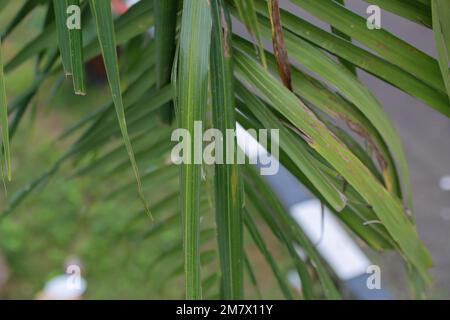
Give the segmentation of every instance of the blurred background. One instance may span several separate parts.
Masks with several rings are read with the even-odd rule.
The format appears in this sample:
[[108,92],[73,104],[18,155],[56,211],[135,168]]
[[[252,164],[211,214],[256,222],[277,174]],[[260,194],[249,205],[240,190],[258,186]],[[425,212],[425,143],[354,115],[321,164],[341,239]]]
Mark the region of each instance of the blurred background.
[[[139,209],[139,203],[133,199],[99,200],[102,192],[110,186],[102,185],[94,176],[71,180],[62,169],[48,184],[25,201],[14,213],[0,221],[0,298],[34,298],[40,294],[48,280],[65,272],[67,262],[76,260],[88,285],[84,298],[145,299],[181,298],[184,290],[181,278],[170,277],[182,267],[182,255],[167,258],[169,263],[158,263],[158,257],[177,240],[177,234],[165,233],[156,240],[139,241],[131,236],[121,236],[130,213],[130,203],[135,206],[133,212]],[[430,251],[434,261],[432,272],[435,281],[429,293],[430,298],[450,298],[450,184],[446,178],[450,173],[450,121],[407,95],[363,72],[359,72],[360,79],[369,86],[391,116],[402,137],[408,155],[414,192],[415,215],[419,234]],[[66,81],[54,88],[56,77],[44,84],[12,142],[14,179],[7,187],[7,196],[49,168],[64,152],[70,141],[54,141],[60,133],[87,113],[103,105],[108,100],[109,91],[95,74],[86,97],[73,96],[71,81]],[[396,254],[386,253],[381,255],[365,250],[371,259],[382,267],[382,282],[395,298],[409,298],[410,293],[401,259]],[[382,26],[435,57],[435,46],[432,31],[383,11]],[[45,12],[41,10],[28,17],[3,44],[4,61],[8,60],[31,40],[42,25]],[[8,100],[16,98],[33,82],[34,61],[29,61],[7,76]],[[257,276],[266,280],[259,285],[267,298],[283,298],[265,261],[256,249],[251,252]],[[9,3],[0,13],[0,30],[8,23],[13,14],[25,1],[17,0]],[[362,16],[366,16],[367,3],[360,0],[347,0],[347,5]],[[283,7],[288,8],[324,28],[329,28],[289,4],[288,0],[282,1]],[[0,192],[0,210],[5,209],[5,192]],[[117,3],[116,10],[121,13],[126,8]],[[283,256],[279,255],[280,263],[283,267]],[[126,169],[123,174],[132,174]]]

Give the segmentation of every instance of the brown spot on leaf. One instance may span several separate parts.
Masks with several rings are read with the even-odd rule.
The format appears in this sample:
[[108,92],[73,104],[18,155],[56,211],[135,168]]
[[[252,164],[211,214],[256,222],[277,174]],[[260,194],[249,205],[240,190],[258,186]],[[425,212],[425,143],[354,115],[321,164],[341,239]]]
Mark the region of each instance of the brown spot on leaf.
[[228,41],[229,41],[228,36],[229,38],[229,28],[228,24],[223,7],[221,7],[221,24],[223,36],[224,55],[226,59],[231,57],[231,54]]
[[342,117],[345,122],[350,129],[361,137],[367,142],[370,147],[374,152],[376,158],[381,170],[384,172],[387,170],[388,165],[387,161],[384,157],[379,147],[372,138],[364,127],[363,128],[360,124],[353,121],[346,117]]

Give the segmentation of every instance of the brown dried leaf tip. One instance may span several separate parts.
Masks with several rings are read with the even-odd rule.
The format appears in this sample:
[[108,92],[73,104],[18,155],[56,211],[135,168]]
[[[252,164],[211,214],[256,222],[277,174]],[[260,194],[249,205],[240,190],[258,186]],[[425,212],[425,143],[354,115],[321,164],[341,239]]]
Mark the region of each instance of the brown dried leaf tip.
[[279,74],[284,85],[292,92],[292,87],[290,67],[288,55],[285,45],[284,40],[282,29],[279,7],[279,0],[269,0],[268,4],[269,8],[269,12],[271,25],[272,35],[273,48],[278,68]]

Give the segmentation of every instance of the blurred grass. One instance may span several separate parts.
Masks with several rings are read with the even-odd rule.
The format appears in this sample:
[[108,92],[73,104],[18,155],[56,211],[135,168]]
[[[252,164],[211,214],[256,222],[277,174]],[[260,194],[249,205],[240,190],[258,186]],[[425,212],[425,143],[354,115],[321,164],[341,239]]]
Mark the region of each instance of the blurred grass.
[[[87,298],[155,298],[162,295],[158,286],[136,284],[151,282],[152,276],[147,274],[148,265],[153,261],[147,257],[155,257],[165,241],[172,242],[175,235],[168,235],[158,241],[158,249],[152,241],[134,242],[126,237],[122,240],[116,241],[117,234],[121,233],[132,212],[128,201],[117,201],[101,202],[95,201],[102,191],[96,178],[70,179],[58,174],[48,185],[28,200],[10,216],[0,222],[0,253],[5,256],[11,273],[9,282],[2,291],[0,298],[33,298],[51,277],[64,273],[64,262],[72,256],[80,257],[85,269],[82,274],[88,281]],[[56,78],[46,82],[28,110],[23,123],[12,142],[14,181],[7,185],[8,196],[2,191],[0,197],[0,209],[4,210],[9,196],[17,189],[49,168],[65,150],[67,143],[54,143],[55,138],[61,133],[61,129],[73,123],[83,115],[103,105],[110,95],[105,86],[91,86],[89,96],[79,97],[73,95],[71,81],[64,81],[53,97],[48,98]],[[26,44],[40,28],[44,12],[40,10],[27,18],[3,44],[6,61]],[[33,61],[29,61],[7,76],[8,101],[12,100],[33,82]],[[0,29],[6,24],[23,1],[15,1],[7,6],[0,16]],[[175,291],[166,296],[177,297]]]
[[[82,276],[86,278],[88,286],[84,299],[166,299],[183,297],[182,276],[163,283],[171,272],[183,263],[183,254],[175,255],[166,262],[151,268],[155,258],[181,238],[178,231],[166,232],[158,238],[141,241],[136,241],[134,236],[145,228],[145,214],[127,236],[119,237],[130,217],[141,208],[138,199],[117,199],[105,202],[98,197],[117,185],[112,180],[102,185],[96,177],[71,179],[64,175],[65,170],[61,170],[46,186],[30,197],[7,218],[0,220],[0,255],[4,255],[11,273],[6,287],[0,290],[0,298],[17,299],[30,299],[35,297],[49,279],[65,272],[65,262],[72,257],[78,257],[83,263]],[[7,185],[8,193],[0,192],[0,211],[6,208],[9,197],[19,188],[48,169],[64,153],[69,142],[55,142],[62,129],[76,122],[79,118],[104,104],[110,96],[107,86],[89,84],[89,94],[84,97],[74,96],[70,79],[65,80],[52,96],[56,77],[46,81],[28,109],[22,123],[12,141],[13,181]],[[33,38],[41,26],[44,10],[38,10],[26,19],[2,44],[6,62]],[[256,277],[263,280],[259,285],[264,297],[270,299],[281,299],[282,295],[264,258],[248,237],[245,238]],[[12,73],[7,75],[7,93],[9,103],[32,83],[34,62],[30,60]],[[11,1],[0,14],[0,29],[7,24],[14,13],[25,1]],[[261,230],[268,239],[282,268],[286,270],[291,266],[283,261],[282,249],[269,230]],[[246,283],[247,298],[258,298],[252,287]],[[206,270],[213,271],[217,267],[207,266]],[[126,170],[125,174],[131,177],[131,170]]]

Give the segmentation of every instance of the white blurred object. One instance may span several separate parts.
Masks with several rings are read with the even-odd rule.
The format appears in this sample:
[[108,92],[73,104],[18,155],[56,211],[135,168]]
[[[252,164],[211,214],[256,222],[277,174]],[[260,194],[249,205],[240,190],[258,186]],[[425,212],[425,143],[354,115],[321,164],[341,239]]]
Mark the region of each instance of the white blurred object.
[[236,123],[236,130],[237,142],[239,146],[246,154],[251,160],[256,161],[258,158],[258,154],[267,152],[262,145],[260,145],[256,139],[250,134],[238,123]]
[[131,6],[137,3],[139,1],[137,0],[127,0],[125,1],[128,6]]
[[322,207],[318,200],[309,200],[293,205],[290,210],[292,215],[302,228],[310,240],[314,244],[321,255],[328,263],[336,273],[341,280],[348,280],[366,273],[367,268],[371,265],[370,261],[342,227],[339,222],[328,209],[324,208],[324,213],[322,218]]
[[287,277],[289,282],[292,286],[293,288],[299,292],[301,292],[302,289],[301,280],[297,271],[295,270],[290,270]]
[[42,292],[38,295],[37,300],[80,300],[85,291],[87,286],[86,281],[80,277],[77,281],[78,285],[73,285],[74,278],[73,280],[74,275],[60,275],[54,278],[53,278],[47,282]]
[[83,264],[79,258],[75,256],[70,256],[66,259],[65,266],[65,274],[57,276],[49,280],[42,291],[37,296],[37,300],[77,300],[81,299],[87,288],[87,281],[81,277]]

